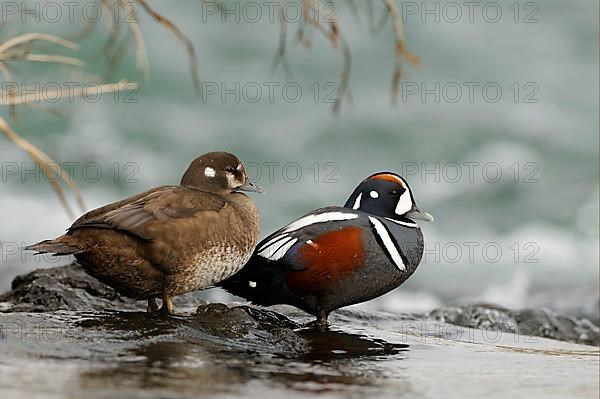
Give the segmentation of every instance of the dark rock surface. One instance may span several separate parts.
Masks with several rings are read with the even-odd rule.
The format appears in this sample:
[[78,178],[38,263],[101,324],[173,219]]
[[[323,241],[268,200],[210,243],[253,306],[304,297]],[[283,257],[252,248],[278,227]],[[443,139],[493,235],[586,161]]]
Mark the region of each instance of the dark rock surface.
[[[46,269],[40,269],[14,279],[11,291],[0,295],[1,312],[52,312],[61,310],[68,311],[100,311],[108,309],[127,310],[144,310],[144,302],[123,297],[109,287],[86,274],[78,264]],[[464,327],[514,333],[548,338],[596,346],[600,345],[600,329],[588,320],[563,316],[548,310],[536,309],[512,310],[489,304],[463,305],[434,310],[427,315],[412,315],[412,319],[431,319]],[[228,334],[237,331],[248,331],[254,328],[278,328],[282,331],[300,327],[285,316],[272,311],[245,306],[231,308],[223,304],[200,305],[198,312],[202,317],[195,318],[199,326],[208,329],[218,329],[220,334]],[[197,304],[202,302],[191,294],[179,300]],[[355,312],[351,315],[356,318],[364,317],[364,313]]]
[[10,291],[0,295],[0,302],[5,302],[10,305],[3,311],[18,312],[50,312],[61,310],[81,311],[100,310],[110,308],[136,308],[136,301],[121,296],[111,288],[85,273],[81,267],[75,263],[70,265],[38,270],[17,277],[13,280]]
[[450,307],[442,309],[437,309],[429,313],[430,317],[440,321],[460,326],[485,330],[508,332],[524,335],[542,337],[595,346],[600,346],[600,331],[598,327],[586,319],[579,319],[560,315],[546,309],[535,309],[513,310],[489,304],[479,304],[456,307]]

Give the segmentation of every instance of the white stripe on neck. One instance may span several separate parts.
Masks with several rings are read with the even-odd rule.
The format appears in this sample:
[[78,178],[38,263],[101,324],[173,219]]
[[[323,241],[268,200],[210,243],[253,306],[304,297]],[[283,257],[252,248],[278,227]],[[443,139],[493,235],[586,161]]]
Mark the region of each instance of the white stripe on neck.
[[357,197],[352,208],[352,209],[356,210],[360,208],[361,203],[362,193],[360,193]]
[[375,229],[375,233],[380,237],[383,243],[384,249],[390,256],[393,262],[400,271],[405,271],[406,269],[401,256],[398,250],[384,225],[380,221],[374,217],[369,216],[369,219]]

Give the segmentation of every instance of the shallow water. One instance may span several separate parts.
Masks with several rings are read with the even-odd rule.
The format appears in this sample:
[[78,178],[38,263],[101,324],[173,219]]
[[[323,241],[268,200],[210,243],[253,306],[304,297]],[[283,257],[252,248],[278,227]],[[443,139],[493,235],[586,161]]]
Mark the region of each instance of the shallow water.
[[[598,398],[599,348],[506,333],[468,329],[441,323],[385,314],[370,315],[346,311],[333,316],[331,331],[321,332],[284,320],[278,322],[270,321],[269,328],[257,328],[254,323],[234,322],[229,313],[224,313],[221,324],[198,316],[191,318],[172,318],[152,317],[140,312],[58,312],[50,314],[1,314],[3,357],[0,361],[0,393],[3,398],[123,398],[238,397],[340,397],[452,397],[483,396],[495,398],[518,397],[567,397]],[[279,309],[300,323],[311,320],[304,315],[285,307]]]

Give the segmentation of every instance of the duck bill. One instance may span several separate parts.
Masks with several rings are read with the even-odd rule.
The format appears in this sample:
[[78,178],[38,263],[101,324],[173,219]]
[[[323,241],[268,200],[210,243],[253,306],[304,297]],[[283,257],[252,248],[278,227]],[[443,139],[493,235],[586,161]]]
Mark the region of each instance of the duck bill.
[[245,183],[241,186],[240,186],[235,190],[242,191],[251,192],[264,193],[265,191],[263,188],[257,185],[253,182],[247,179]]
[[430,214],[415,207],[404,215],[411,219],[423,220],[424,221],[432,222],[434,221],[434,217]]

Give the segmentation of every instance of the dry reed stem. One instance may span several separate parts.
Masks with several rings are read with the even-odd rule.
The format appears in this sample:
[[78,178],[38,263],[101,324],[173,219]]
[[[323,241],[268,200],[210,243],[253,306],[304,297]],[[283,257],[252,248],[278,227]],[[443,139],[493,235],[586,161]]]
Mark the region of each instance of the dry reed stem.
[[53,35],[40,33],[29,33],[20,35],[7,40],[0,45],[0,54],[4,53],[8,50],[14,47],[27,43],[31,43],[35,41],[43,41],[53,43],[74,50],[78,50],[79,46],[75,43],[61,38]]
[[[58,177],[65,182],[74,193],[77,201],[83,212],[86,209],[80,192],[70,175],[39,148],[23,138],[14,131],[8,124],[3,117],[0,116],[0,131],[12,142],[20,148],[27,152],[29,155],[40,168],[56,192],[62,205],[73,220],[76,217],[67,201],[63,190],[58,181]],[[52,176],[50,171],[51,167],[58,175]]]
[[272,66],[272,73],[275,73],[277,68],[280,63],[287,74],[291,76],[292,72],[286,57],[287,31],[287,22],[283,11],[283,7],[280,0],[276,0],[277,5],[278,9],[279,33],[278,47],[276,53]]
[[172,33],[184,46],[187,52],[190,65],[190,71],[196,94],[200,96],[202,92],[201,87],[201,83],[199,75],[195,49],[193,44],[189,38],[172,22],[149,6],[146,0],[136,0],[139,4],[154,20]]
[[[48,62],[82,67],[86,64],[78,58],[52,54],[31,54],[33,42],[46,42],[74,50],[78,50],[79,46],[75,43],[50,34],[38,33],[27,33],[8,39],[0,44],[0,72],[5,82],[13,82],[13,77],[7,61]],[[67,202],[65,193],[60,183],[61,179],[75,195],[75,199],[81,211],[85,211],[85,205],[80,191],[75,182],[68,173],[39,148],[24,138],[11,128],[4,117],[0,116],[0,130],[7,139],[27,153],[40,169],[59,197],[60,202],[71,218],[75,216],[74,212]],[[42,93],[34,92],[28,92],[24,94],[16,94],[14,89],[10,88],[5,91],[0,90],[0,106],[8,106],[11,117],[16,120],[16,109],[17,105],[23,105],[54,114],[60,114],[55,110],[39,103],[43,101]],[[71,88],[46,90],[43,95],[52,98],[86,96],[93,89],[95,95],[118,91],[133,90],[138,88],[137,84],[123,81],[112,84],[106,84],[89,86],[75,89]],[[131,30],[135,33],[135,27]]]
[[[320,0],[302,0],[304,17],[298,28],[296,40],[310,48],[310,40],[306,37],[307,31],[306,26],[312,27],[328,39],[334,48],[340,43],[344,60],[337,98],[332,110],[333,114],[338,116],[340,111],[341,103],[345,96],[351,101],[349,85],[349,79],[351,68],[351,52],[347,41],[341,31],[338,23],[331,21],[326,22],[316,21],[310,9],[316,9],[318,15],[326,15],[327,11]],[[402,76],[402,62],[404,58],[411,64],[416,66],[420,60],[407,48],[401,16],[394,0],[383,0],[385,8],[378,22],[374,22],[373,0],[366,0],[367,24],[369,31],[374,34],[381,30],[390,16],[395,38],[395,63],[391,86],[391,102],[395,105],[397,101],[399,83]],[[285,51],[285,44],[281,44],[282,30],[286,25],[282,23],[280,19],[280,42],[274,66],[279,62]],[[346,0],[354,17],[358,22],[358,12],[356,3],[352,0]]]
[[305,16],[306,22],[324,35],[331,43],[334,48],[340,47],[342,52],[343,60],[343,66],[335,102],[332,108],[332,113],[338,118],[340,114],[341,104],[348,90],[351,67],[351,50],[337,22],[332,20],[326,23],[316,20],[310,11],[313,7],[317,10],[317,15],[326,15],[327,10],[323,6],[318,0],[303,0]]
[[[9,68],[5,63],[1,62],[0,63],[0,71],[2,74],[4,78],[5,82],[13,82],[12,73],[11,73]],[[14,104],[9,106],[9,112],[12,118],[16,120],[16,107]],[[13,96],[14,96],[14,90],[10,88],[8,93],[6,93],[9,98]]]
[[419,64],[419,59],[406,48],[403,25],[400,14],[394,0],[383,0],[388,10],[391,17],[396,39],[395,58],[395,67],[392,79],[392,91],[391,95],[393,104],[397,104],[398,88],[402,73],[402,56],[408,60],[413,66]]
[[[149,80],[150,76],[149,67],[146,50],[144,39],[140,27],[138,18],[132,14],[129,18],[128,22],[130,22],[129,27],[134,36],[136,47],[136,65],[143,73],[145,80]],[[134,6],[131,0],[121,0],[120,3],[124,11],[127,11],[127,8]]]
[[[137,90],[139,86],[137,83],[133,82],[121,81],[122,82],[97,85],[73,89],[65,88],[48,90],[44,91],[45,96],[49,98],[65,98],[86,96],[88,90],[92,89],[96,90],[98,94],[102,94],[121,91]],[[11,95],[0,90],[0,106],[20,105],[24,104],[40,102],[40,93],[28,93],[20,95]]]
[[[74,213],[67,201],[63,190],[59,183],[60,180],[64,181],[74,194],[77,202],[82,212],[86,209],[82,196],[75,182],[68,173],[39,148],[17,134],[8,124],[4,118],[0,116],[0,131],[12,142],[20,148],[27,152],[40,168],[56,192],[62,205],[69,215],[69,217],[74,218]],[[36,108],[46,108],[38,104],[39,100],[39,93],[28,93],[24,95],[15,96],[14,93],[6,93],[0,90],[0,105],[9,106],[12,110],[17,105],[27,105]],[[138,83],[120,82],[116,84],[109,84],[94,86],[101,93],[129,90],[134,90],[138,88]],[[65,89],[48,91],[44,94],[52,98],[62,97],[66,94],[70,96],[80,96],[85,95],[85,87],[72,92]],[[43,109],[47,112],[54,112],[50,109]],[[55,172],[56,176],[52,176],[51,172]]]
[[[107,24],[107,29],[109,33],[107,40],[103,47],[101,51],[99,51],[95,54],[95,58],[101,54],[105,54],[108,58],[113,46],[117,41],[119,34],[120,28],[120,24],[115,23],[114,18],[106,18]],[[111,11],[108,4],[107,5],[106,0],[101,0],[100,3],[101,7],[103,7],[109,12]]]
[[40,62],[57,63],[81,67],[85,67],[85,62],[77,58],[73,57],[53,55],[33,54],[14,54],[16,55],[8,54],[0,54],[0,61],[23,61]]

